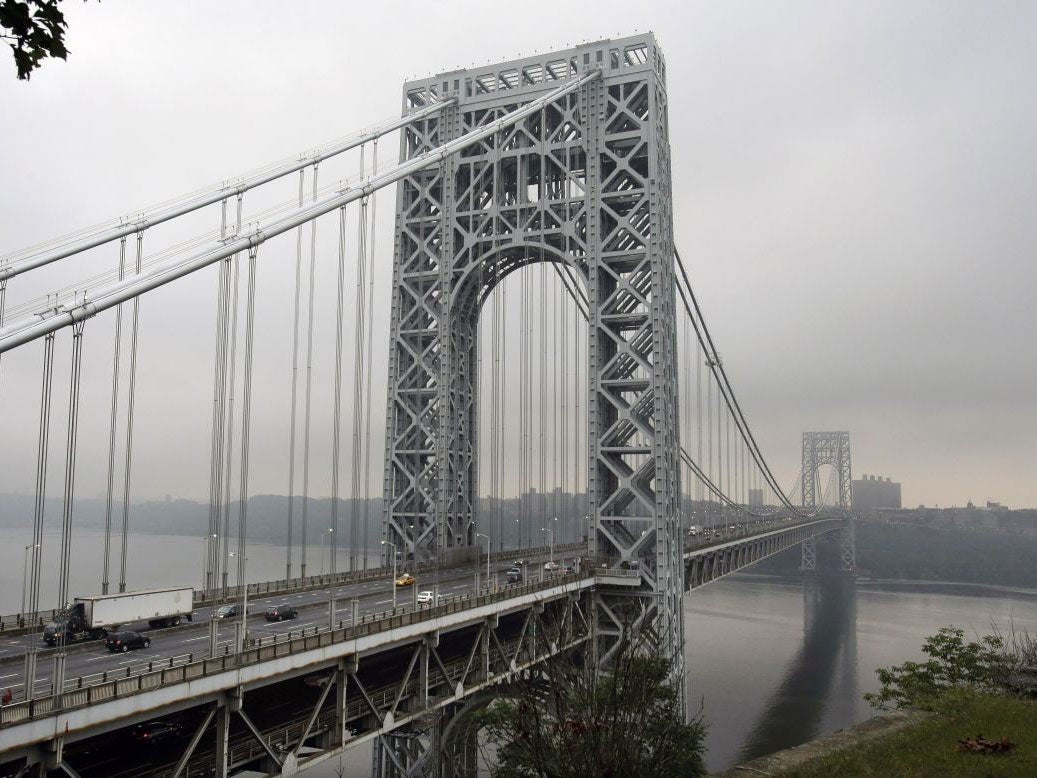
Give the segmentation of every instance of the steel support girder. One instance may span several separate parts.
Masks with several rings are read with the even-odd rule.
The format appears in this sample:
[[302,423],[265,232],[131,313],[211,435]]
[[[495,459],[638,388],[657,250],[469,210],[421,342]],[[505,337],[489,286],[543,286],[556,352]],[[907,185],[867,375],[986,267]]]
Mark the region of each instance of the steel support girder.
[[[637,566],[643,576],[637,612],[645,614],[678,675],[683,663],[683,571],[679,505],[676,313],[665,67],[653,35],[603,42],[563,52],[405,84],[405,109],[429,95],[458,97],[458,104],[407,127],[400,148],[404,160],[486,123],[545,92],[558,81],[542,78],[550,62],[563,62],[566,78],[600,66],[603,76],[437,166],[404,178],[397,189],[385,475],[384,539],[421,561],[440,550],[473,545],[477,479],[477,326],[480,306],[502,278],[528,264],[547,261],[568,264],[586,287],[588,306],[588,483],[592,554]],[[512,72],[525,74],[519,82],[509,79]]]

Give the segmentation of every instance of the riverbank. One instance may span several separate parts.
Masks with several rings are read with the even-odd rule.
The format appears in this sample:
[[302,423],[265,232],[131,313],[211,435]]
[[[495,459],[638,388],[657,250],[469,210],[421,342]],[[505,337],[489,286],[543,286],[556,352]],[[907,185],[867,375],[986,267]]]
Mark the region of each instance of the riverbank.
[[[737,765],[719,774],[717,778],[743,778],[748,775],[767,775],[785,778],[829,778],[833,776],[887,776],[896,775],[925,777],[960,776],[1037,776],[1037,702],[1016,697],[983,695],[969,696],[961,695],[944,705],[938,712],[900,711],[868,720],[852,727],[795,747]],[[1012,747],[1004,753],[976,753],[959,748],[959,741],[980,736],[995,742],[1007,741]]]

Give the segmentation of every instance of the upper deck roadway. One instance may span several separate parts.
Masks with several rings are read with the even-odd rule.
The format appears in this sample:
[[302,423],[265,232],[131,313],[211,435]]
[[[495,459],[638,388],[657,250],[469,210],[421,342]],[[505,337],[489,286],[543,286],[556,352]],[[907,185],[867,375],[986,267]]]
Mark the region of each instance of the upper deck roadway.
[[[97,641],[68,649],[65,691],[60,701],[53,696],[47,652],[41,654],[35,699],[25,702],[20,675],[26,637],[9,637],[0,654],[0,688],[13,688],[15,702],[0,709],[0,776],[15,775],[26,759],[47,761],[46,743],[62,732],[64,745],[50,763],[76,775],[172,775],[186,745],[192,775],[201,764],[249,767],[275,774],[291,774],[290,765],[321,761],[356,743],[400,730],[434,707],[465,700],[488,685],[505,683],[516,670],[583,641],[589,629],[583,598],[596,587],[637,587],[640,580],[636,570],[618,570],[586,558],[576,575],[544,574],[544,550],[528,556],[530,574],[521,586],[476,588],[476,571],[485,571],[485,562],[439,572],[439,591],[448,598],[438,608],[415,608],[410,589],[398,589],[398,609],[392,610],[392,580],[385,576],[336,585],[334,628],[329,628],[329,592],[326,588],[250,596],[249,649],[234,653],[234,624],[221,623],[216,658],[208,658],[211,605],[197,607],[193,624],[151,631],[151,647],[126,654],[111,654]],[[816,534],[842,527],[841,518],[825,517],[796,521],[776,517],[705,537],[689,538],[685,551],[687,589],[699,586]],[[170,715],[180,723],[179,753],[152,748],[143,754],[127,735],[127,726]],[[190,736],[211,710],[237,710],[244,704],[250,712],[229,716],[222,748],[211,738]],[[353,691],[340,712],[319,686],[299,683],[320,674]],[[261,613],[270,604],[288,603],[299,609],[299,619],[267,624]],[[545,608],[552,616],[539,633],[568,624],[567,640],[534,640]],[[420,573],[415,589],[432,589],[432,572]],[[334,742],[337,717],[349,736],[343,744]],[[580,553],[571,546],[556,548],[556,557],[570,558]],[[490,568],[494,578],[511,564],[501,559]],[[421,655],[424,669],[419,684],[415,657]],[[98,744],[117,742],[115,754]]]

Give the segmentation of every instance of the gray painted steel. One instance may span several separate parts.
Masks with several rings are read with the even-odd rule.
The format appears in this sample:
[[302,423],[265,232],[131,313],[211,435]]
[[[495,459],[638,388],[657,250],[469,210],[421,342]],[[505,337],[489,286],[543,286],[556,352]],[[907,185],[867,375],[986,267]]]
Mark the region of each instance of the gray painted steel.
[[404,84],[404,111],[409,112],[435,101],[456,98],[456,103],[403,129],[400,164],[495,120],[566,82],[598,69],[602,75],[527,117],[431,167],[416,170],[398,183],[387,412],[384,538],[420,562],[475,543],[477,469],[477,327],[480,308],[495,285],[512,272],[536,262],[564,263],[577,272],[585,285],[589,302],[588,492],[591,515],[591,554],[640,571],[641,585],[634,595],[601,593],[595,613],[601,661],[607,664],[624,624],[648,620],[679,675],[683,670],[683,626],[680,603],[683,586],[680,533],[674,268],[665,62],[653,35],[649,34],[595,43],[477,69],[455,71]]

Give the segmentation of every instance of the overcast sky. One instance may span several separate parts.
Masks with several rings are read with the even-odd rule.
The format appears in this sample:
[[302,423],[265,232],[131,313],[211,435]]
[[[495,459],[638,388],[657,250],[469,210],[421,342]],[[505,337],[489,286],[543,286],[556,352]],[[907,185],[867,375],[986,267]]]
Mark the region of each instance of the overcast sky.
[[[520,6],[449,2],[144,2],[67,3],[69,61],[46,63],[30,82],[17,82],[7,53],[0,61],[0,255],[210,184],[373,124],[398,112],[405,78],[653,29],[667,57],[676,236],[728,370],[763,449],[784,483],[796,476],[802,430],[849,429],[855,474],[876,473],[902,481],[905,504],[945,505],[994,499],[1016,507],[1037,505],[1037,305],[1037,46],[1037,5],[1024,2],[715,3],[527,2]],[[215,274],[209,271],[157,293],[142,304],[134,497],[207,495]],[[264,249],[259,278],[251,493],[285,493],[295,241],[289,238]],[[0,493],[33,489],[40,347],[30,346],[4,357],[0,385]],[[112,325],[110,315],[87,325],[79,494],[98,497],[105,489]],[[318,295],[313,494],[327,494],[334,245],[322,242]],[[8,305],[114,267],[117,251],[112,246],[10,286]],[[376,339],[384,342],[392,237],[392,194],[378,205]],[[53,447],[63,449],[68,343],[59,340]],[[384,417],[384,346],[376,345],[374,418],[379,435]],[[170,241],[216,225],[212,210],[186,234],[167,233]],[[60,493],[61,457],[53,456],[49,492]],[[371,483],[380,485],[382,454],[377,446]],[[293,181],[270,201],[293,197]],[[385,144],[379,164],[391,161],[393,144]]]

